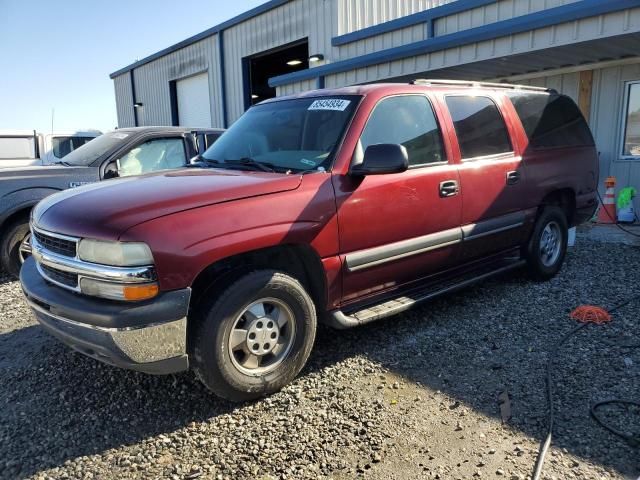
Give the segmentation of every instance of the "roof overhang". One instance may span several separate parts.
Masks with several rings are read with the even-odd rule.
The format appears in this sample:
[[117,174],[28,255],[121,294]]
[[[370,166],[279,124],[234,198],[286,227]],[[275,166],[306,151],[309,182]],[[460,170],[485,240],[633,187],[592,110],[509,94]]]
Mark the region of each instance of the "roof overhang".
[[400,81],[404,82],[425,76],[434,78],[485,80],[506,80],[510,82],[560,73],[568,73],[624,64],[640,63],[638,45],[640,45],[640,33],[633,33],[556,47],[466,64],[393,78],[385,81]]
[[431,38],[400,46],[375,52],[301,71],[274,77],[269,80],[270,86],[275,87],[297,82],[309,80],[328,75],[335,74],[426,54],[517,34],[564,23],[619,11],[640,6],[640,0],[582,0],[577,2],[520,16],[449,34]]

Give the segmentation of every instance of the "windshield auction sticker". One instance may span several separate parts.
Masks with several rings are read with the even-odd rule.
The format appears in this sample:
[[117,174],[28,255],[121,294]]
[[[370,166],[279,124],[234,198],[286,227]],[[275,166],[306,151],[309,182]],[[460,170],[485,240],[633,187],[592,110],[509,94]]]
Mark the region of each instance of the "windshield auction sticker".
[[315,100],[309,107],[308,110],[321,110],[344,111],[348,107],[351,102],[350,100],[338,99],[323,99],[319,100]]

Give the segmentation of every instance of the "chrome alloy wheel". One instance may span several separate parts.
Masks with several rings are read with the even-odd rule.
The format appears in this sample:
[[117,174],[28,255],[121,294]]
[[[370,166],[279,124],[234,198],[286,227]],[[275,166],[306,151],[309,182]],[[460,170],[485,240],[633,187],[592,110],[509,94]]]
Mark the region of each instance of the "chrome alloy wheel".
[[235,368],[244,374],[252,376],[260,376],[270,372],[277,368],[287,356],[293,345],[295,337],[295,325],[294,316],[289,306],[281,300],[273,298],[262,298],[245,307],[235,320],[229,336],[228,344],[229,354]]
[[18,251],[18,256],[21,264],[23,264],[26,259],[30,256],[32,252],[31,241],[31,235],[29,232],[23,239],[19,246]]
[[550,221],[545,227],[542,232],[539,245],[539,249],[540,259],[543,265],[547,267],[550,267],[554,265],[560,256],[562,245],[562,235],[560,227],[555,221]]

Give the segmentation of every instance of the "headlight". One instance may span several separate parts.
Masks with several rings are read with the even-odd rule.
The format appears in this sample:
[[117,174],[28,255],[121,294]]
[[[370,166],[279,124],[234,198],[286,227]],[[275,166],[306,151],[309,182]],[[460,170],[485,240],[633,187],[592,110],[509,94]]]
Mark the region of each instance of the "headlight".
[[114,266],[141,266],[154,264],[153,257],[150,249],[145,243],[137,242],[116,242],[87,239],[83,239],[79,242],[78,249],[78,254],[79,258],[85,261],[100,264]]
[[157,283],[135,284],[126,284],[109,282],[87,278],[80,278],[80,288],[83,294],[109,299],[131,301],[137,301],[149,299],[154,297],[158,294],[159,290]]

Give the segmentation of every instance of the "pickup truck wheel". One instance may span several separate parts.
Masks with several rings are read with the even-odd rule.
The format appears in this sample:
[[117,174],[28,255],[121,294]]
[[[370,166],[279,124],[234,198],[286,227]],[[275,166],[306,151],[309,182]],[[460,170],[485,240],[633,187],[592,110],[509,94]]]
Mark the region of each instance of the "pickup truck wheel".
[[10,224],[6,229],[0,241],[0,262],[4,271],[13,277],[18,278],[21,266],[24,261],[31,253],[29,224],[27,219],[21,219]]
[[218,297],[202,307],[192,341],[192,364],[200,381],[216,395],[232,401],[246,401],[277,391],[291,381],[305,365],[314,343],[316,328],[316,315],[314,303],[302,285],[295,279],[283,273],[263,270],[250,273],[240,278]]
[[566,215],[560,207],[549,206],[544,208],[535,225],[525,256],[530,272],[534,278],[541,280],[548,280],[558,273],[566,255],[568,236],[568,225]]

